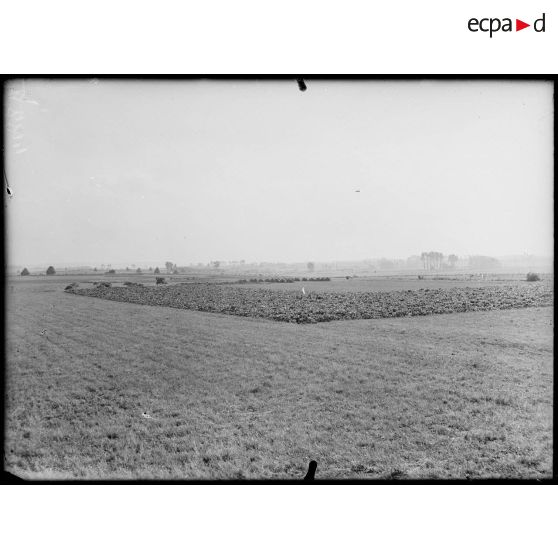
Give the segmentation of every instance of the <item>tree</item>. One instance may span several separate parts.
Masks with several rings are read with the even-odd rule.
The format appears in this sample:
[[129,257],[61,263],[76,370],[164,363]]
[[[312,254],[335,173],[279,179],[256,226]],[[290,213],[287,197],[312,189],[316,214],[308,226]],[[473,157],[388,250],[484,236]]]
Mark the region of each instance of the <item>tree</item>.
[[450,266],[453,268],[455,268],[458,258],[455,254],[450,254],[448,257],[448,261]]
[[97,267],[94,267],[93,271],[96,272],[97,272]]
[[56,272],[53,266],[49,266],[46,271],[46,274],[49,275],[54,275]]
[[141,273],[142,273],[141,267],[140,269],[139,266],[136,270],[136,273],[140,274]]
[[26,267],[21,271],[21,276],[26,276],[30,275],[30,273]]
[[165,264],[166,269],[168,274],[172,273],[173,267],[173,263],[169,261],[168,260]]
[[158,267],[156,267],[154,271],[154,274],[160,274],[160,271]]
[[427,253],[425,252],[421,253],[421,258],[425,264],[425,269],[431,270],[440,269],[442,268],[443,260],[443,255],[441,252],[431,251]]
[[307,264],[307,268],[309,272],[314,272],[315,268],[315,266],[314,262],[308,262]]

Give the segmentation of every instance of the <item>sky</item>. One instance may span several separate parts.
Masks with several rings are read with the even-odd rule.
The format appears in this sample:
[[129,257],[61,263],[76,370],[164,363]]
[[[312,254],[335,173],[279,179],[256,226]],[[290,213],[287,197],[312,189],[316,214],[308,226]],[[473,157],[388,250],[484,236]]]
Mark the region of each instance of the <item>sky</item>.
[[8,264],[30,266],[43,263],[124,264],[173,261],[179,265],[216,260],[290,262],[401,258],[431,250],[460,255],[553,254],[553,84],[524,81],[446,81],[306,80],[307,90],[301,93],[294,80],[28,80],[8,81],[5,93],[5,169],[12,196],[6,196]]

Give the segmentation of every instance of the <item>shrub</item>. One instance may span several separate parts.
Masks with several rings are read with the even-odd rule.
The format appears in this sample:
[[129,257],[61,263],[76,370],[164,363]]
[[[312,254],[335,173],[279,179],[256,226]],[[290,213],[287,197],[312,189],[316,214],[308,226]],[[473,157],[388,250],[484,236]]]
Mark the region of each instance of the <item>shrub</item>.
[[141,273],[142,273],[141,267],[140,269],[139,266],[136,270],[136,273],[140,274]]
[[27,268],[24,268],[21,272],[20,276],[26,276],[30,275],[30,273]]
[[156,285],[162,284],[166,284],[166,279],[163,277],[156,277]]
[[307,281],[308,280],[305,276],[304,278],[303,276],[302,281]]
[[539,275],[535,273],[529,272],[526,277],[526,279],[528,282],[539,281],[541,280]]
[[46,275],[54,275],[56,272],[53,266],[49,266],[46,271]]
[[111,269],[105,273],[108,275],[113,275],[117,272],[113,269]]
[[74,289],[78,287],[79,285],[79,284],[75,282],[70,284],[65,287],[64,291],[69,292],[74,292]]
[[423,280],[425,278],[424,275],[418,275],[418,278],[419,280]]
[[154,271],[153,270],[154,274],[160,274],[160,271],[158,267],[156,267]]
[[109,288],[111,287],[111,283],[109,282],[94,282],[94,286],[97,288]]

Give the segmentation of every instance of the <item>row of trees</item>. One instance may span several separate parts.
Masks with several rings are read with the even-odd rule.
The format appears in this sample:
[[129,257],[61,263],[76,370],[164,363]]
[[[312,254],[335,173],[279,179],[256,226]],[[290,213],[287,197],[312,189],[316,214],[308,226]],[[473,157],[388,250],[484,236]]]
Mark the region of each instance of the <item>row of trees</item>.
[[[167,272],[176,274],[178,273],[177,266],[171,262],[167,262]],[[46,275],[55,275],[56,273],[54,266],[49,266],[46,271]],[[30,274],[29,270],[25,266],[19,275],[24,276],[29,276]],[[160,270],[157,266],[154,271],[151,266],[148,271],[153,271],[154,274],[160,274]],[[111,274],[115,274],[116,272],[113,268],[104,273]],[[144,272],[139,267],[135,271],[139,274]],[[126,271],[131,271],[127,266]],[[93,271],[97,271],[96,266]],[[170,268],[168,264],[171,264]]]
[[[53,266],[49,266],[46,271],[46,275],[54,275],[56,272]],[[25,267],[21,272],[20,275],[22,276],[26,276],[30,275],[30,274],[29,270]]]
[[[425,269],[428,270],[441,270],[444,265],[444,254],[440,252],[433,251],[429,252],[423,252],[421,255],[421,260]],[[450,268],[455,268],[458,258],[455,254],[451,254],[447,257],[447,261]]]
[[[169,274],[178,274],[179,272],[177,265],[178,264],[168,261],[165,264],[166,272]],[[307,262],[307,268],[309,272],[314,272],[315,268],[314,262]],[[53,267],[50,265],[46,272],[47,275],[53,275],[56,273]],[[209,265],[215,268],[219,268],[221,262],[217,261],[212,261]],[[157,274],[161,273],[158,266],[154,269],[149,266],[149,271]],[[27,268],[24,268],[20,275],[24,276],[31,275]],[[113,274],[117,272],[109,266],[109,270],[104,273]],[[142,269],[138,267],[135,271],[138,273],[143,273]],[[125,267],[126,271],[131,271],[130,267]],[[97,266],[92,270],[97,273]],[[240,263],[245,264],[244,259]],[[199,266],[204,264],[198,264]]]
[[[445,257],[443,253],[434,251],[422,252],[420,259],[425,270],[441,270],[445,268],[454,269],[459,259],[455,254],[451,254]],[[419,263],[419,256],[412,256],[406,260],[390,260],[383,258],[374,263],[381,269],[386,270],[403,267],[408,267]],[[468,259],[468,267],[473,268],[486,269],[498,267],[502,264],[497,259],[485,256],[470,256]],[[175,263],[168,261],[165,264],[166,274],[179,274],[179,269]],[[312,274],[315,270],[315,262],[306,262],[307,270]],[[49,266],[46,271],[46,275],[54,275],[56,272],[53,266]],[[159,267],[153,268],[149,266],[149,272],[156,274],[161,274]],[[19,273],[23,276],[30,275],[29,269],[25,268]],[[220,261],[214,261],[209,264],[215,268],[219,268]],[[109,269],[106,273],[113,274],[117,272],[113,269]],[[135,272],[139,274],[143,273],[142,269],[138,267]],[[130,267],[126,267],[126,271],[131,271]],[[180,269],[185,272],[185,267]],[[97,272],[96,266],[93,271]]]

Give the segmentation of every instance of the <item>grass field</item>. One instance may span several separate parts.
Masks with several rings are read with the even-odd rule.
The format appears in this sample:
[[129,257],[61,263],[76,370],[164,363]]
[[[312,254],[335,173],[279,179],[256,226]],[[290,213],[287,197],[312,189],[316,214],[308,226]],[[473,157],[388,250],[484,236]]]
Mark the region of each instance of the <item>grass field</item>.
[[553,309],[549,307],[460,314],[321,323],[307,326],[161,307],[151,307],[64,294],[63,287],[71,281],[63,277],[8,279],[5,468],[24,478],[175,478],[198,479],[237,478],[302,478],[312,458],[318,462],[317,478],[547,478],[552,475]]

